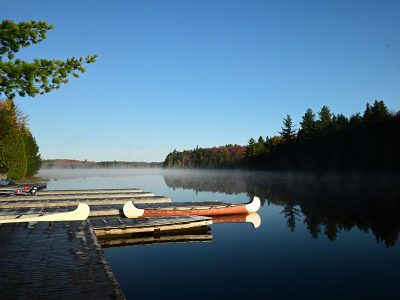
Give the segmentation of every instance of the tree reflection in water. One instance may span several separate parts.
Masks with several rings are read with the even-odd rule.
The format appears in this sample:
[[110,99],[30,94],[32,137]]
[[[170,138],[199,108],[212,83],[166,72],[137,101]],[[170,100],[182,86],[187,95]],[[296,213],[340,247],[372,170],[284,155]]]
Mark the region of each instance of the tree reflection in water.
[[317,238],[322,234],[328,237],[332,242],[340,231],[347,231],[354,227],[366,232],[371,231],[374,235],[378,243],[384,243],[387,247],[395,245],[400,233],[400,175],[394,174],[325,174],[291,173],[242,172],[232,171],[181,171],[164,173],[164,180],[169,187],[188,189],[200,192],[204,191],[231,194],[246,193],[250,199],[255,195],[261,198],[262,204],[269,203],[282,206],[282,214],[285,218],[289,229],[293,232],[299,219],[303,215],[306,226],[313,238]]

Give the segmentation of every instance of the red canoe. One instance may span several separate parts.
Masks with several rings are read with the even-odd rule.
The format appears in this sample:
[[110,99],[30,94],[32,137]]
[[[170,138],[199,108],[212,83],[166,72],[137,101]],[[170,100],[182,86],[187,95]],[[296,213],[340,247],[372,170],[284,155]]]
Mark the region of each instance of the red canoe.
[[132,201],[126,202],[123,208],[123,211],[126,217],[130,218],[147,217],[158,217],[181,216],[188,216],[192,215],[203,216],[229,215],[236,214],[243,214],[255,212],[260,208],[261,203],[259,197],[254,197],[251,202],[244,204],[237,204],[218,202],[196,202],[174,203],[163,204],[142,206],[136,207]]

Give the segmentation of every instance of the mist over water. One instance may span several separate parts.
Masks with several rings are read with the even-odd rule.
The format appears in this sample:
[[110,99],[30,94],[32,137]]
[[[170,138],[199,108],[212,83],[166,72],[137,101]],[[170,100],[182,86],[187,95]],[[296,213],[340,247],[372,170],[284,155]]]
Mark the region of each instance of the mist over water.
[[[165,291],[170,291],[177,299],[200,299],[219,298],[242,299],[286,298],[309,299],[396,299],[396,287],[400,272],[400,248],[398,239],[400,231],[400,176],[395,174],[335,174],[279,173],[229,171],[205,171],[150,169],[114,169],[64,170],[41,170],[39,175],[50,179],[48,189],[121,188],[138,188],[169,197],[176,201],[223,200],[236,203],[246,202],[256,194],[262,201],[263,205],[259,212],[262,221],[261,227],[255,230],[249,223],[212,225],[212,241],[200,243],[157,244],[104,249],[117,278],[128,298],[153,299],[165,297]],[[235,287],[222,290],[221,286]],[[250,286],[251,290],[244,288]]]

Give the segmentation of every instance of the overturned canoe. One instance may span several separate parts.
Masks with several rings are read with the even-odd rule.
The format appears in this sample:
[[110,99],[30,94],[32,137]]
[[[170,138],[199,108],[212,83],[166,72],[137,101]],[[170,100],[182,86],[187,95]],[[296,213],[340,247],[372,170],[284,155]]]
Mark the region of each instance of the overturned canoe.
[[87,219],[90,213],[90,209],[88,205],[80,202],[78,206],[75,210],[67,212],[51,213],[28,214],[24,215],[8,215],[0,216],[0,224],[9,223],[32,222],[57,221],[78,221]]
[[192,215],[205,216],[228,215],[237,214],[243,214],[255,212],[260,208],[261,203],[259,197],[254,197],[251,202],[244,204],[237,204],[218,202],[194,202],[172,203],[156,205],[142,206],[135,206],[132,201],[126,202],[123,208],[123,211],[126,217],[130,218],[147,217],[157,217],[180,216],[188,216]]

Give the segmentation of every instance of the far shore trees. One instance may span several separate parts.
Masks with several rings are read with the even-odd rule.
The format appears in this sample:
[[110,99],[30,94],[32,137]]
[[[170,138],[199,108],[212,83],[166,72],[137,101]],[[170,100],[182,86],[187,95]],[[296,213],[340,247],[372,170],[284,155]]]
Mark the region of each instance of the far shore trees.
[[[300,122],[300,129],[296,130],[290,115],[283,119],[283,127],[278,136],[256,139],[250,138],[242,159],[235,162],[235,167],[246,169],[252,169],[282,171],[311,171],[315,172],[346,171],[369,172],[373,171],[386,172],[400,171],[400,112],[394,113],[390,112],[383,101],[376,100],[373,104],[367,104],[363,115],[357,113],[348,118],[341,114],[334,115],[327,106],[323,106],[319,112],[317,120],[311,109],[307,109]],[[175,151],[167,156],[164,167],[179,167],[190,168],[193,164],[191,155],[185,156],[186,151],[180,152]],[[215,165],[209,162],[206,157],[201,165],[195,163],[196,167],[221,168],[228,167],[224,163]],[[184,161],[170,159],[174,157],[182,157],[186,157]]]
[[89,55],[84,58],[78,58],[72,57],[65,60],[37,58],[30,62],[19,59],[15,57],[20,49],[43,41],[46,37],[46,32],[54,27],[43,21],[32,21],[16,23],[10,20],[5,20],[0,23],[0,173],[7,173],[10,179],[19,179],[24,176],[32,176],[40,169],[40,161],[39,148],[32,134],[29,130],[26,120],[18,117],[19,112],[13,101],[16,96],[23,97],[34,97],[38,95],[47,93],[60,88],[62,84],[66,84],[71,76],[78,77],[85,72],[84,65],[96,62],[96,55]]

